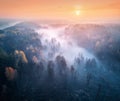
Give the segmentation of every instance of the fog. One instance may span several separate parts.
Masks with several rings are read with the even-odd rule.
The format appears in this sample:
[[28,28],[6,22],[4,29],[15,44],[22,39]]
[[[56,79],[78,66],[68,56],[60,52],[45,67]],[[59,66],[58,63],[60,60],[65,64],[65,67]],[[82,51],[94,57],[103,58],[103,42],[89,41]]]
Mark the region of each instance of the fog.
[[13,21],[15,22],[10,22],[6,24],[0,25],[0,30],[4,30],[5,29],[16,25],[22,22],[20,21]]
[[[75,41],[71,38],[70,38],[65,34],[65,30],[68,26],[67,25],[60,27],[56,28],[49,26],[38,29],[36,31],[40,36],[42,44],[44,47],[48,47],[43,50],[45,52],[41,52],[43,53],[45,58],[48,58],[48,60],[52,60],[51,59],[55,60],[55,58],[57,55],[61,55],[65,57],[65,58],[68,63],[68,65],[73,65],[74,63],[75,58],[77,58],[81,53],[85,59],[90,59],[95,58],[96,60],[96,57],[91,53],[84,48],[77,45],[76,41]],[[55,54],[51,57],[50,58],[48,54],[50,53],[51,53]],[[56,51],[51,50],[54,48],[57,48]]]

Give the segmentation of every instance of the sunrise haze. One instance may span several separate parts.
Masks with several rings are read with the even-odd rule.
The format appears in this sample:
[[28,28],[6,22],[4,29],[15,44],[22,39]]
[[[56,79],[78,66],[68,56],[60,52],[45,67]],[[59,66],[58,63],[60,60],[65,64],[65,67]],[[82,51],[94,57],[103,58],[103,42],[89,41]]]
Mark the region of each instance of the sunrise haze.
[[118,0],[100,0],[102,1],[94,0],[0,0],[0,18],[18,18],[35,19],[61,19],[77,21],[104,21],[114,21],[119,22],[120,20],[120,1]]

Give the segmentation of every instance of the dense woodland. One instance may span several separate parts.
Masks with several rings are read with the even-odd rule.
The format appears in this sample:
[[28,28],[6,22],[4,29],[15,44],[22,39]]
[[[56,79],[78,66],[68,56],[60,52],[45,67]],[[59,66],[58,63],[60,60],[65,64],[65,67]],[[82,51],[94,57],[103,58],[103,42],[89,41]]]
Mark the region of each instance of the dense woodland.
[[[59,54],[54,59],[50,57],[59,50],[60,45],[52,39],[51,40],[50,44],[43,45],[41,41],[42,37],[38,33],[34,31],[34,28],[42,27],[36,24],[30,23],[21,23],[11,27],[1,30],[0,31],[0,101],[120,101],[120,95],[119,97],[120,91],[120,25],[106,25],[88,24],[84,24],[68,25],[65,30],[67,37],[71,38],[80,46],[93,53],[96,58],[88,59],[84,58],[83,54],[79,54],[74,60],[74,64],[69,65],[65,57]],[[44,53],[48,48],[51,43],[53,47],[50,47],[52,51],[48,52],[49,59],[45,58]],[[68,51],[69,53],[69,48]]]

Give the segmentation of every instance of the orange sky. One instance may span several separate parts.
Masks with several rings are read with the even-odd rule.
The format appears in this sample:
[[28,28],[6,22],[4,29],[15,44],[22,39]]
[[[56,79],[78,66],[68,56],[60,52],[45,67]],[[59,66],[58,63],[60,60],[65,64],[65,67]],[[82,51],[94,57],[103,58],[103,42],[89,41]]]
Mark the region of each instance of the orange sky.
[[[77,20],[84,20],[88,21],[103,20],[113,21],[112,20],[120,21],[120,0],[0,0],[0,18],[27,18],[32,19],[30,18],[41,19],[45,19],[43,18],[52,19],[60,19]],[[81,13],[79,16],[76,16],[74,12],[76,10],[79,9]]]

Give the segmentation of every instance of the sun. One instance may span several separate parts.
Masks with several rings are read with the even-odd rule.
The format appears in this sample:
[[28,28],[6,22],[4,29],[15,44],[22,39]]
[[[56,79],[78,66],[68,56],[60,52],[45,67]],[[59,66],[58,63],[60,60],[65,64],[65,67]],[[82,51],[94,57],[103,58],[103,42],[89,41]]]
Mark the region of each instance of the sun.
[[81,12],[80,10],[75,10],[76,17],[77,16],[79,16]]

